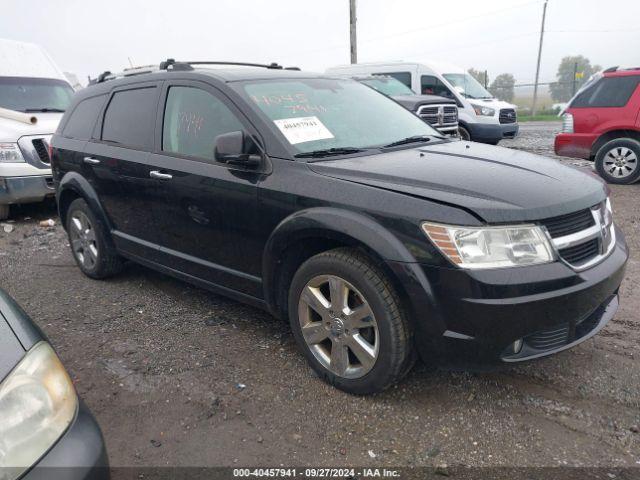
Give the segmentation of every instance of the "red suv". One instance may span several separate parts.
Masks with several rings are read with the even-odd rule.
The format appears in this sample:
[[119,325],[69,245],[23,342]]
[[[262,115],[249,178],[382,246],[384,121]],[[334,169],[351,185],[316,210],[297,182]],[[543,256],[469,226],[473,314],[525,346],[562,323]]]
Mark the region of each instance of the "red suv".
[[559,155],[594,160],[597,171],[609,183],[630,184],[640,180],[640,68],[622,69],[614,67],[591,78],[569,103],[563,116],[563,131],[557,135],[555,141],[555,152]]

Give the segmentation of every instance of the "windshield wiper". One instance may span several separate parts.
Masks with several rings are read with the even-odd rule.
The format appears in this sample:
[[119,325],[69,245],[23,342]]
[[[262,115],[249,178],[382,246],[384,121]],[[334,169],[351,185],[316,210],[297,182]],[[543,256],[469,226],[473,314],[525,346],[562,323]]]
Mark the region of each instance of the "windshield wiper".
[[425,135],[416,135],[412,136],[387,144],[382,147],[385,148],[403,145],[413,143],[417,143],[428,142],[431,140],[431,136]]
[[365,150],[361,148],[349,147],[338,147],[336,148],[321,149],[308,152],[305,152],[294,155],[297,158],[318,158],[330,156],[347,154],[358,153]]
[[38,113],[36,112],[45,113],[49,113],[47,112],[56,113],[64,113],[65,111],[66,110],[55,108],[28,108],[23,111],[26,113]]

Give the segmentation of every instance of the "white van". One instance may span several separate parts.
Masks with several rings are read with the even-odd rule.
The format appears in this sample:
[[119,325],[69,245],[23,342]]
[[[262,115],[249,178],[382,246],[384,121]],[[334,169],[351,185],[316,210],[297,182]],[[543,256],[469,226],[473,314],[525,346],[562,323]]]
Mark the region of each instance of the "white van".
[[44,50],[37,45],[9,40],[0,39],[0,220],[8,218],[10,204],[39,202],[55,194],[48,151],[48,143],[73,95],[74,91],[63,73]]
[[387,63],[365,63],[332,67],[326,70],[326,74],[341,75],[385,75],[394,77],[419,94],[437,95],[455,100],[458,106],[460,135],[462,139],[494,144],[505,138],[514,138],[519,131],[515,105],[495,99],[485,88],[463,69],[452,65],[405,62],[391,62]]

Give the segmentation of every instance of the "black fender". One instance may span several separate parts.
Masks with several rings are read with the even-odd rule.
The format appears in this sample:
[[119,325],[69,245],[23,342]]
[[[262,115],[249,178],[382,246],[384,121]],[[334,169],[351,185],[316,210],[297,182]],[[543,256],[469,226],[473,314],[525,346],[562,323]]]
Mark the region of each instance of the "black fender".
[[72,171],[65,174],[60,181],[56,191],[56,199],[58,207],[58,212],[63,226],[66,230],[66,212],[61,211],[61,200],[64,196],[66,192],[72,191],[76,195],[83,198],[89,205],[93,212],[103,224],[109,232],[112,230],[112,225],[105,211],[93,186],[80,174]]
[[357,212],[328,207],[317,207],[296,212],[283,220],[273,231],[265,247],[263,258],[263,277],[264,297],[270,311],[277,315],[277,274],[282,255],[288,247],[305,238],[326,238],[341,241],[347,244],[361,244],[381,257],[386,264],[387,270],[392,272],[398,285],[403,291],[403,296],[408,302],[409,314],[416,328],[417,337],[422,339],[426,335],[431,336],[437,332],[441,335],[446,329],[445,324],[440,317],[434,292],[421,266],[406,247],[394,234],[371,217]]

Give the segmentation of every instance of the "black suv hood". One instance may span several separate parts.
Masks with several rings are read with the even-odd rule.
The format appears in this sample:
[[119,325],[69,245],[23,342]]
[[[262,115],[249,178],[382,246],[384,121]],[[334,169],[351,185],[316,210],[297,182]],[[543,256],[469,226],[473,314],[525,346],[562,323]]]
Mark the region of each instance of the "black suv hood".
[[463,141],[456,141],[368,156],[362,156],[310,163],[310,168],[317,173],[341,179],[390,190],[460,207],[471,211],[488,223],[524,222],[543,219],[577,211],[595,205],[605,199],[607,194],[607,185],[594,175],[551,159],[516,150]]
[[450,104],[455,105],[456,103],[454,100],[439,96],[431,95],[419,95],[394,95],[392,98],[409,110],[414,111],[420,106],[438,104]]

